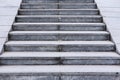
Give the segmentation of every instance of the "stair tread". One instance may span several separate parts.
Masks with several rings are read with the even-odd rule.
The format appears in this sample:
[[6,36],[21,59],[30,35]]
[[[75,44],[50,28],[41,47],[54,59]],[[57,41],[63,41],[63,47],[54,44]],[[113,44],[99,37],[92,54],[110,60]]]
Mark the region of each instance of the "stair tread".
[[84,11],[82,10],[87,11],[87,10],[90,11],[88,10],[96,11],[100,11],[97,9],[19,9],[19,11],[44,11],[48,10],[48,11],[52,10],[59,11],[66,11],[64,10],[69,11],[73,10],[74,11],[78,10],[82,11],[80,10]]
[[110,72],[113,73],[120,72],[120,66],[118,65],[27,65],[29,66],[25,65],[11,65],[7,66],[0,66],[0,73],[4,73],[2,74],[9,73],[74,73],[74,72],[78,74],[79,73],[92,73],[90,72],[97,73],[107,73],[105,72],[110,73]]
[[90,18],[99,17],[103,17],[99,15],[19,15],[15,17],[92,17]]
[[[64,0],[59,0],[60,3],[61,1],[62,3],[65,2],[70,2],[74,3],[72,2],[77,3],[75,2],[84,3],[93,3],[95,1],[91,0],[71,0],[73,1],[69,0],[65,1],[66,0],[62,1]],[[53,3],[58,2],[58,1],[54,0],[46,1],[48,0],[42,0],[44,1],[38,0],[32,0],[34,1],[30,0],[28,1],[24,0],[23,3],[34,3],[32,2],[36,3],[35,2],[39,3],[37,2],[42,3],[46,2],[49,3]]]
[[18,22],[20,23],[15,23],[12,25],[106,25],[103,23],[22,23]]
[[109,34],[109,32],[105,31],[12,31],[8,34],[39,34],[37,35],[42,34]]
[[20,5],[25,5],[32,4],[36,5],[41,4],[55,4],[53,5],[58,4],[62,4],[69,5],[73,4],[78,5],[86,5],[97,4],[95,3],[73,3],[75,2],[71,3],[67,2],[69,3],[59,3],[61,2],[57,3],[38,3],[40,2],[36,3],[38,2],[34,3],[30,2],[32,3],[23,3]]
[[8,45],[41,45],[45,44],[49,45],[47,44],[56,45],[63,45],[61,44],[65,45],[69,45],[73,44],[78,45],[114,45],[114,43],[110,41],[9,41],[5,44]]
[[87,57],[92,58],[96,57],[103,58],[119,58],[120,60],[120,55],[115,52],[4,52],[0,57],[1,58],[7,57],[5,58],[9,57],[13,57],[11,58],[18,57]]

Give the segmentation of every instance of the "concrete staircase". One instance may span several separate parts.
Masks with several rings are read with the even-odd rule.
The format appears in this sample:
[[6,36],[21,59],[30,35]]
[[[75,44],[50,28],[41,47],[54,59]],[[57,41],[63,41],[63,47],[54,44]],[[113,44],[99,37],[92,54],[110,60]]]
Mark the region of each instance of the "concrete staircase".
[[5,44],[5,51],[0,57],[0,64],[2,65],[0,68],[0,80],[119,80],[120,78],[119,76],[120,68],[118,65],[120,64],[120,57],[116,52],[115,45],[111,40],[110,34],[106,29],[106,25],[102,22],[102,17],[99,13],[99,11],[94,0],[23,0],[23,1],[17,15],[11,31],[10,30],[8,40]]

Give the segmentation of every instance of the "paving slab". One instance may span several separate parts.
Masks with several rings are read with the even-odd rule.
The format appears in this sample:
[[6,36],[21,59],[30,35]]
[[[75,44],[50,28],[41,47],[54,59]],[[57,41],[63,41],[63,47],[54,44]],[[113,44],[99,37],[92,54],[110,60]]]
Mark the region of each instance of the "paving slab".
[[115,13],[116,12],[120,12],[120,8],[116,8],[104,7],[100,7],[100,11],[105,12],[110,12]]
[[11,8],[7,7],[9,8],[2,7],[1,9],[0,7],[0,16],[16,16],[17,12],[16,8]]
[[13,16],[0,16],[0,24],[1,26],[6,25],[4,26],[12,25],[14,21],[15,17]]
[[0,45],[3,45],[7,39],[8,38],[0,38]]
[[[120,0],[105,0],[107,1],[99,0],[95,0],[98,6],[100,7],[104,7],[115,8],[119,8],[120,7],[119,2],[120,4]],[[114,4],[115,4],[115,5],[114,6]]]
[[0,31],[0,38],[7,38],[8,36],[8,32],[6,31]]
[[99,0],[95,0],[95,2],[96,2],[98,7],[100,11],[102,16],[103,16],[104,22],[106,23],[108,31],[111,33],[112,39],[114,42],[115,42],[118,53],[120,53],[120,3],[119,5],[120,1],[120,0],[105,0],[107,1]]
[[120,12],[107,12],[103,11],[102,13],[104,13],[103,16],[104,17],[111,18],[115,18],[119,19],[120,17]]
[[22,0],[0,0],[0,55],[2,53],[3,49],[4,42],[8,39],[7,38],[8,33],[10,30],[14,21],[15,17],[20,6],[20,4]]
[[0,0],[1,5],[0,6],[1,7],[19,7],[19,6],[21,2],[21,0]]
[[1,26],[0,27],[0,33],[2,31],[3,32],[4,31],[9,32],[11,29],[11,25],[7,26],[3,26],[5,25]]

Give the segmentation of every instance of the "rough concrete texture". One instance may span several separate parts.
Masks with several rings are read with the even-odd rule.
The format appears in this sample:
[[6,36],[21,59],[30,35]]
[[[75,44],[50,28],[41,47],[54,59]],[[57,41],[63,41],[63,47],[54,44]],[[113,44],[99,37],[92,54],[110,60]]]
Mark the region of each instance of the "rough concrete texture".
[[[33,15],[35,12],[31,12],[32,16],[30,15],[25,15],[29,13],[22,13],[22,15],[19,8],[19,13],[20,15],[15,16],[20,5],[21,0],[17,1],[17,0],[10,1],[12,0],[5,0],[7,1],[0,0],[3,4],[0,5],[2,13],[0,13],[1,19],[0,25],[5,27],[1,29],[1,34],[0,36],[1,40],[0,47],[1,49],[8,36],[8,31],[9,33],[9,40],[5,45],[5,50],[4,55],[0,56],[0,64],[3,66],[0,66],[0,80],[120,80],[120,58],[118,54],[116,54],[115,50],[115,46],[113,42],[111,42],[109,34],[106,30],[106,26],[105,25],[102,21],[102,17],[99,13],[92,15],[87,16],[87,15],[81,15],[85,13],[87,12],[79,13],[80,15],[59,15],[64,13],[60,12],[62,13],[55,15],[43,15],[39,16]],[[97,4],[93,3],[93,0],[24,0],[22,4],[21,9],[46,9],[60,9],[58,8],[65,9],[96,9],[98,10],[96,5]],[[98,34],[94,35],[90,31],[89,35],[84,32],[84,37],[83,34],[78,36],[79,35],[73,34],[77,36],[69,35],[65,33],[61,35],[62,34],[58,32],[54,32],[60,34],[55,35],[54,33],[50,34],[50,32],[44,35],[40,36],[39,37],[40,33],[30,32],[28,34],[26,30],[38,30],[64,30],[68,33],[67,30],[78,30],[76,29],[83,30],[91,30],[99,32],[100,36]],[[43,55],[33,54],[36,52],[40,54],[44,51],[45,52],[57,52],[61,53],[66,52],[76,52],[80,55],[75,57],[74,56],[70,57],[68,56],[72,56],[70,54],[65,56],[62,55],[58,57],[53,57],[58,55],[56,55],[52,56],[51,54],[42,56]],[[109,14],[109,12],[104,15],[103,14],[104,20],[107,24],[107,19],[111,18],[115,24],[114,19],[114,18],[119,16],[112,15],[115,13],[113,13]],[[102,4],[100,0],[98,0],[98,5],[101,4],[100,6],[98,7],[105,7],[112,6],[113,8],[112,4],[106,5]],[[57,4],[46,4],[42,5],[41,2],[57,2]],[[45,36],[49,39],[53,40],[54,39],[57,41],[39,41],[41,39],[46,39]],[[86,52],[90,54],[86,56],[79,53],[80,52]],[[48,22],[54,22],[55,25],[50,28],[47,26],[51,27],[50,23]],[[29,4],[23,3],[26,2],[31,3],[35,3],[38,1],[39,4]],[[12,23],[14,24],[13,29],[13,31],[9,32],[11,28]],[[106,31],[107,34],[100,34],[100,31]],[[78,23],[83,24],[85,25],[83,27],[82,24],[80,29],[80,25],[76,26],[75,24],[79,24]],[[21,30],[25,30],[22,34],[18,31]],[[68,41],[69,40],[73,39],[73,38],[78,41]],[[18,55],[16,51],[21,52],[23,53]],[[9,15],[8,16],[7,11],[11,11]],[[99,52],[102,54],[98,56],[97,52]],[[67,41],[62,41],[60,40],[61,38]],[[30,50],[32,54],[24,54],[30,52]],[[74,5],[74,2],[83,2],[81,3],[75,3]],[[73,25],[70,24],[74,24],[75,28],[73,29]],[[67,2],[71,2],[71,4],[65,3]],[[70,25],[66,25],[62,26],[65,24],[67,23]],[[97,53],[95,53],[91,55],[92,52],[96,52]],[[108,54],[104,54],[104,52],[110,53]],[[4,11],[4,8],[7,8],[6,11]],[[16,21],[13,23],[15,17]],[[89,40],[88,39],[92,41],[86,41],[84,40]],[[118,15],[120,14],[116,13],[114,14]],[[91,23],[92,21],[92,25],[88,25]],[[58,25],[58,24],[62,23],[62,25]],[[40,24],[45,24],[45,26],[44,26]],[[48,65],[42,65],[44,64],[50,64]],[[29,39],[34,40],[34,41],[29,41],[31,40]],[[9,55],[6,54],[8,51]],[[87,3],[82,3],[85,1]],[[115,7],[120,7],[116,5]],[[38,41],[35,41],[36,38]],[[110,56],[105,56],[105,55],[109,55]],[[92,3],[88,3],[88,2],[92,2]],[[113,54],[109,54],[113,52]],[[15,29],[17,32],[14,31]],[[66,14],[69,12],[65,13]],[[71,13],[72,14],[75,12]],[[110,32],[109,28],[108,29]],[[101,41],[96,41],[99,40]]]
[[106,79],[111,80],[117,80],[118,79],[119,80],[119,77],[115,76],[60,76],[62,77],[56,76],[38,76],[40,75],[36,76],[35,75],[33,76],[13,76],[9,75],[11,76],[0,76],[0,80],[84,80],[82,79],[87,80],[108,80]]

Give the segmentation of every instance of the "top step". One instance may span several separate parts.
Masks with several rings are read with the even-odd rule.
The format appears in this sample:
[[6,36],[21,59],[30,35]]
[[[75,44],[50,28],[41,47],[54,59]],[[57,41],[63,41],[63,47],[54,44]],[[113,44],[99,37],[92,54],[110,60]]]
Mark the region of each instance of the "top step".
[[77,2],[82,3],[93,3],[95,1],[93,0],[23,0],[23,3],[59,3],[57,2],[62,3],[77,3],[75,2],[79,3]]

